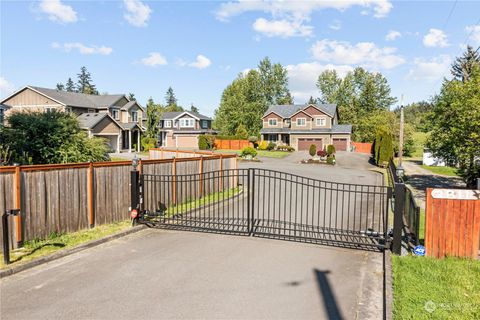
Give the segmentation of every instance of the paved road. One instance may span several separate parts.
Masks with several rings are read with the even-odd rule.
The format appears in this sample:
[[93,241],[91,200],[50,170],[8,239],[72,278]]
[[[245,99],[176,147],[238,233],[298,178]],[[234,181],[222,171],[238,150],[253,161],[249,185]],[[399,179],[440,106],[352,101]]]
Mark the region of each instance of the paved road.
[[1,280],[1,311],[2,319],[246,319],[381,319],[381,255],[355,250],[332,248],[299,243],[246,237],[199,233],[164,231],[149,229],[141,232],[21,273]]
[[[213,319],[381,319],[383,310],[383,257],[381,253],[251,237],[149,229],[138,233],[18,274],[1,280],[0,315],[5,319]],[[357,154],[338,154],[336,167],[298,164],[304,154],[295,153],[282,160],[264,159],[263,163],[247,164],[327,180],[376,184],[384,182],[380,175],[369,171],[368,157]]]

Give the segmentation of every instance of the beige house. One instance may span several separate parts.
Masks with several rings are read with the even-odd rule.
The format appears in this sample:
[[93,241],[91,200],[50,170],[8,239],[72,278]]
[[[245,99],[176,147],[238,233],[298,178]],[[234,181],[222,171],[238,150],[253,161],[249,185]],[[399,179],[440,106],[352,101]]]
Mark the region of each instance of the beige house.
[[198,137],[203,134],[215,134],[216,132],[211,129],[212,123],[212,119],[199,113],[188,111],[183,111],[181,112],[166,112],[163,114],[159,124],[160,130],[159,141],[158,145],[162,147],[195,149],[198,148]]
[[105,138],[113,151],[118,152],[131,152],[135,146],[139,152],[141,135],[144,130],[141,124],[144,117],[145,109],[134,100],[130,101],[125,95],[92,95],[30,86],[26,86],[0,102],[5,107],[2,112],[7,120],[9,113],[27,111],[41,111],[48,112],[54,110],[71,113],[77,116],[81,128],[87,131],[89,135]]
[[274,105],[269,107],[263,118],[263,126],[261,130],[262,139],[270,142],[274,142],[278,144],[289,145],[293,147],[297,150],[308,150],[311,144],[315,144],[318,150],[323,150],[326,145],[333,144],[338,151],[350,151],[351,135],[352,125],[338,125],[338,111],[336,105],[332,104],[306,104],[304,105]]

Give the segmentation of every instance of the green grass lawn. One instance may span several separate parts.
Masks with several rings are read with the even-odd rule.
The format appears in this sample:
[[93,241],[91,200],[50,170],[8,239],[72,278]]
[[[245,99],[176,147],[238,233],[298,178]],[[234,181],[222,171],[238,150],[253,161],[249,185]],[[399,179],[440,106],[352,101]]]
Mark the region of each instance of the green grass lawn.
[[453,167],[443,166],[445,167],[437,166],[433,166],[421,165],[421,167],[430,171],[436,174],[444,175],[449,176],[459,176],[457,172],[457,169]]
[[[126,220],[124,221],[115,223],[96,226],[95,228],[82,230],[77,232],[61,234],[52,234],[48,239],[42,240],[32,240],[24,243],[24,247],[10,251],[10,257],[11,263],[9,266],[20,264],[55,252],[64,249],[74,247],[86,242],[104,237],[129,228],[131,227],[131,220]],[[3,263],[3,253],[0,256],[0,269],[7,267]]]
[[[278,158],[283,158],[291,154],[291,152],[283,151],[275,151],[261,150],[257,150],[257,156],[261,157]],[[217,150],[214,152],[221,153],[235,153],[239,155],[240,155],[241,151],[242,150]]]
[[414,141],[414,149],[411,156],[413,158],[422,158],[423,156],[423,150],[427,139],[429,135],[429,133],[419,132],[414,132],[412,136]]
[[480,319],[480,261],[474,260],[453,258],[435,259],[426,257],[406,256],[393,256],[394,319]]

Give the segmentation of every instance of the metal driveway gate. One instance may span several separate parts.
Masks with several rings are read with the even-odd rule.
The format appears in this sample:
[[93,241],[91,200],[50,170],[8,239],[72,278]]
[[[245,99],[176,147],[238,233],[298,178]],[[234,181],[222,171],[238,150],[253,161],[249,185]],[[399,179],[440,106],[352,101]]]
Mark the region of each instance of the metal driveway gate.
[[388,217],[391,188],[382,186],[351,184],[317,180],[288,173],[262,169],[230,169],[199,174],[179,175],[158,175],[144,174],[140,175],[140,222],[164,228],[237,234],[354,247],[382,249],[388,246]]

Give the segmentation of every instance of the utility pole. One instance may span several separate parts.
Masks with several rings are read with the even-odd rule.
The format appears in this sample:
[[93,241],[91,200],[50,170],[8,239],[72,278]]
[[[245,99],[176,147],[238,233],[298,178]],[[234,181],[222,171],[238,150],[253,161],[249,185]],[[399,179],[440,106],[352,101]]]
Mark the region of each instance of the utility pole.
[[399,167],[402,167],[403,147],[403,143],[404,127],[404,113],[403,98],[403,94],[401,95],[400,116],[400,124],[399,143],[399,155],[398,153],[399,159]]

